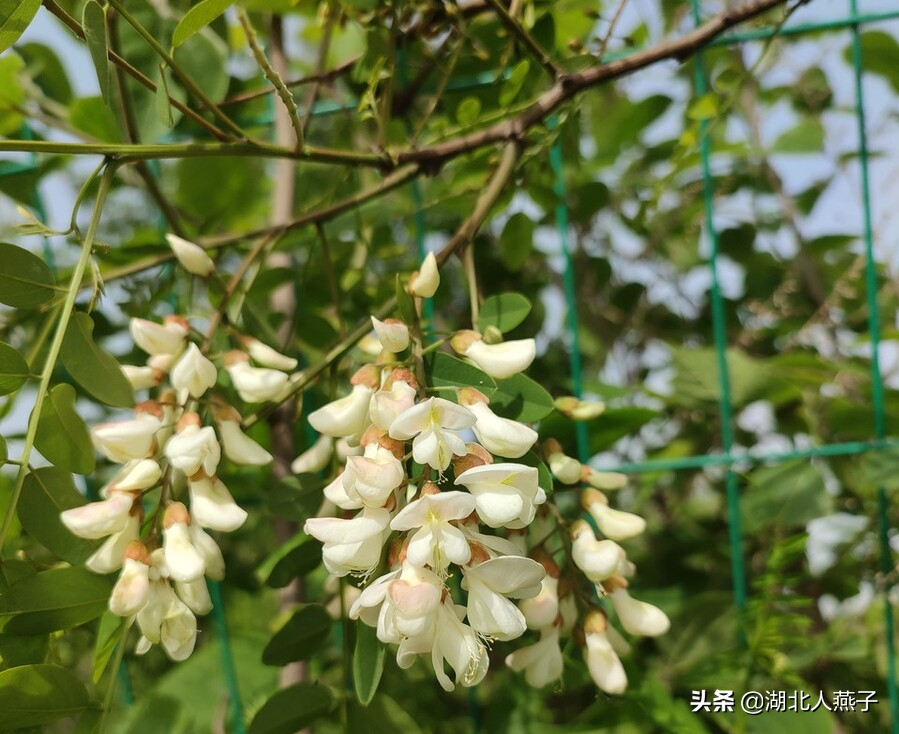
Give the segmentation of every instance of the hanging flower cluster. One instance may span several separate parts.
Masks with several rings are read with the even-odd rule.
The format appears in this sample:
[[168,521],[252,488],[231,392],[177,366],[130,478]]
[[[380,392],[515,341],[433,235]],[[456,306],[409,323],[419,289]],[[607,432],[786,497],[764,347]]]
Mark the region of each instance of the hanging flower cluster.
[[[545,524],[550,514],[542,512],[549,488],[541,487],[538,468],[515,460],[541,451],[558,480],[566,485],[584,482],[607,489],[621,487],[623,476],[595,471],[564,455],[555,441],[536,449],[538,434],[531,426],[495,414],[486,395],[473,387],[437,390],[425,383],[421,340],[409,335],[419,324],[371,318],[379,346],[373,363],[364,365],[352,376],[350,393],[309,414],[308,421],[323,436],[294,462],[294,469],[317,470],[326,467],[335,438],[341,443],[342,469],[323,491],[331,509],[305,523],[305,532],[322,542],[324,565],[334,577],[356,576],[364,587],[352,595],[349,615],[375,628],[380,641],[396,645],[397,664],[408,669],[419,656],[430,657],[436,677],[444,689],[477,684],[487,674],[489,642],[513,640],[534,629],[540,640],[509,655],[506,663],[536,687],[551,683],[562,675],[560,637],[574,632],[580,609],[573,590],[578,582],[564,579],[552,555],[539,546],[527,548],[528,527]],[[617,542],[643,532],[642,518],[610,508],[606,497],[593,487],[584,493],[584,503],[606,538],[598,541],[587,522],[572,524],[571,562],[595,587],[597,595],[610,597],[624,628],[632,634],[662,634],[668,619],[655,607],[630,599],[625,588],[634,568]],[[491,377],[500,381],[522,373],[535,358],[535,340],[500,341],[496,335],[464,330],[449,340],[454,351]],[[626,644],[609,626],[604,612],[591,601],[577,631],[583,635],[589,669],[599,688],[620,694],[627,681],[612,642]],[[435,260],[430,255],[406,287],[411,296],[430,297],[440,283]],[[578,420],[595,417],[598,405],[567,398],[558,407]]]
[[[231,532],[242,526],[248,514],[236,504],[217,472],[223,455],[236,464],[260,466],[270,463],[273,456],[241,430],[241,414],[214,391],[221,369],[192,341],[190,324],[181,316],[169,316],[161,323],[132,318],[129,329],[136,345],[150,356],[145,365],[122,367],[135,390],[155,389],[159,397],[138,404],[131,419],[94,426],[91,432],[95,448],[111,462],[123,465],[101,492],[102,500],[62,512],[61,519],[69,530],[82,538],[107,539],[85,563],[90,570],[103,574],[121,570],[109,601],[109,610],[122,617],[135,617],[141,633],[136,652],[144,653],[154,644],[160,644],[172,660],[185,660],[193,651],[197,633],[196,615],[207,614],[213,608],[205,579],[222,580],[225,568],[221,550],[208,531]],[[290,387],[290,372],[297,363],[253,338],[242,338],[242,349],[228,352],[218,360],[242,401],[260,402],[280,399]]]

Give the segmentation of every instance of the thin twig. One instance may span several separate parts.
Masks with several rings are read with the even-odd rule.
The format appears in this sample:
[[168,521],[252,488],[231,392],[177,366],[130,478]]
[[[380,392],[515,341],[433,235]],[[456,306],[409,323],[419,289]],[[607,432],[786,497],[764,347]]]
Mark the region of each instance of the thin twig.
[[500,0],[487,0],[488,4],[494,9],[503,24],[521,43],[554,81],[560,78],[563,74],[562,70],[558,67],[532,36],[519,21],[514,18]]
[[[311,84],[329,84],[352,70],[362,57],[360,56],[352,59],[331,70],[323,71],[292,80],[284,80],[285,87],[291,88]],[[222,101],[219,106],[223,107],[250,101],[276,92],[273,88],[267,87],[262,89],[238,93]]]
[[[330,50],[336,18],[329,4],[325,4],[327,15],[323,36],[318,51],[318,59],[316,65],[316,76],[321,76]],[[304,118],[302,124],[303,134],[307,133],[310,125],[316,100],[322,83],[316,80],[312,85],[304,100]]]
[[601,40],[599,48],[596,54],[597,59],[602,59],[607,49],[612,37],[617,24],[620,19],[627,4],[627,0],[620,0],[610,21],[606,32]]

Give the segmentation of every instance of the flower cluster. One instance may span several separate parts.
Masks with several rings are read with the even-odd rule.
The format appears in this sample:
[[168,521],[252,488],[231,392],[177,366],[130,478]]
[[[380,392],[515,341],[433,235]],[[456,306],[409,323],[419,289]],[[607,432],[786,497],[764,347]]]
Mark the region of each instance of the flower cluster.
[[[106,540],[85,564],[96,573],[120,572],[109,602],[110,611],[122,617],[135,617],[141,634],[136,650],[141,654],[158,643],[173,660],[183,660],[191,654],[197,637],[197,617],[213,609],[205,579],[221,580],[225,568],[221,549],[207,531],[231,532],[242,526],[248,514],[238,506],[217,473],[223,456],[237,464],[260,466],[270,463],[273,456],[241,430],[241,414],[214,391],[221,370],[191,339],[190,323],[180,316],[170,316],[161,323],[132,318],[129,329],[136,345],[149,355],[146,365],[122,367],[135,390],[158,389],[158,398],[139,403],[129,419],[95,426],[91,431],[95,448],[111,462],[123,465],[101,492],[101,500],[62,512],[61,519],[69,530],[80,537]],[[297,363],[251,337],[240,340],[244,349],[227,352],[220,361],[238,395],[247,403],[279,399],[290,387],[290,371]],[[146,509],[153,513],[144,523]]]

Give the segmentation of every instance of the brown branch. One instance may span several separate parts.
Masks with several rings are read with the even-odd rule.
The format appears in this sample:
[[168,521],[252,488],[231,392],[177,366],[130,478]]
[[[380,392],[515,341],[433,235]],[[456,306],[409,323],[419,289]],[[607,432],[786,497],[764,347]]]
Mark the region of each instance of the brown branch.
[[563,76],[563,72],[553,61],[532,36],[499,0],[486,0],[499,17],[501,22],[511,34],[515,36],[553,80],[557,80]]
[[[224,141],[230,139],[229,135],[202,117],[202,116],[180,101],[170,96],[169,100],[170,104],[218,139]],[[110,50],[108,54],[108,59],[143,86],[155,93],[158,85],[116,53]],[[43,5],[81,40],[85,40],[85,33],[80,24],[61,7],[52,0],[43,0]]]

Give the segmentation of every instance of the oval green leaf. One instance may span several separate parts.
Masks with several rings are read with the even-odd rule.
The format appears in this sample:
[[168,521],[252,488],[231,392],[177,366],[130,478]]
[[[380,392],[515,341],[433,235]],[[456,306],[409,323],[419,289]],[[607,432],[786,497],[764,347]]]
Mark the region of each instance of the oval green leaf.
[[542,419],[554,411],[554,403],[550,394],[537,383],[525,375],[519,373],[509,378],[497,381],[497,388],[490,401],[490,408],[504,417],[523,422],[534,422]]
[[306,683],[300,683],[281,690],[268,699],[257,713],[249,727],[248,734],[291,734],[305,727],[330,710],[332,705],[332,696],[328,689],[322,686]]
[[6,243],[0,243],[0,303],[17,308],[34,308],[42,305],[51,299],[56,293],[55,281],[48,267],[39,257],[20,247]]
[[383,672],[386,649],[386,645],[377,638],[377,629],[359,621],[356,626],[356,640],[353,661],[353,673],[354,687],[357,699],[364,706],[368,706],[374,697],[377,690]]
[[82,18],[82,25],[85,34],[85,38],[96,72],[102,97],[105,104],[109,107],[109,91],[108,33],[105,10],[96,0],[88,0],[84,7]]
[[10,48],[19,38],[31,22],[41,5],[41,0],[1,0],[0,5],[0,54]]
[[78,537],[69,531],[60,520],[60,512],[85,504],[85,499],[76,489],[71,473],[59,467],[41,467],[26,475],[21,496],[17,509],[19,520],[28,534],[60,558],[72,564],[82,564],[101,544],[101,540],[90,540]]
[[18,729],[38,726],[64,718],[75,716],[88,708],[90,704],[89,695],[84,686],[73,673],[62,667],[54,665],[31,665],[16,667],[0,672],[0,709],[3,713],[3,729]]
[[299,608],[282,628],[277,631],[263,651],[262,660],[267,665],[281,666],[296,661],[307,659],[320,648],[327,640],[332,621],[321,605],[309,604]]
[[442,352],[433,352],[424,359],[428,385],[433,388],[443,388],[474,387],[489,397],[496,391],[496,382],[488,375],[476,367],[446,353]]
[[66,383],[53,388],[43,401],[35,439],[35,446],[47,460],[57,466],[79,474],[88,474],[93,471],[95,464],[93,448],[87,427],[74,408],[76,394],[74,388]]
[[132,387],[115,358],[99,346],[93,338],[94,322],[87,313],[77,312],[72,316],[66,331],[60,353],[61,362],[71,375],[90,395],[104,403],[116,407],[130,407],[134,404]]
[[478,320],[478,329],[483,332],[487,328],[491,326],[504,333],[510,331],[523,322],[530,312],[532,307],[529,300],[521,294],[515,293],[504,293],[487,298],[480,308]]
[[172,39],[172,45],[175,49],[219,17],[235,0],[203,0],[188,11],[175,28]]
[[260,566],[257,570],[257,576],[267,585],[273,588],[282,588],[286,586],[297,577],[304,576],[319,566],[322,558],[321,544],[313,539],[309,538],[305,533],[300,532],[273,552]]
[[48,570],[21,580],[0,596],[0,622],[5,633],[32,635],[67,629],[83,624],[99,616],[106,609],[113,583],[106,577],[94,574],[82,568],[65,567]]
[[0,342],[0,395],[6,395],[19,389],[25,382],[30,372],[28,364],[18,351],[4,342]]

